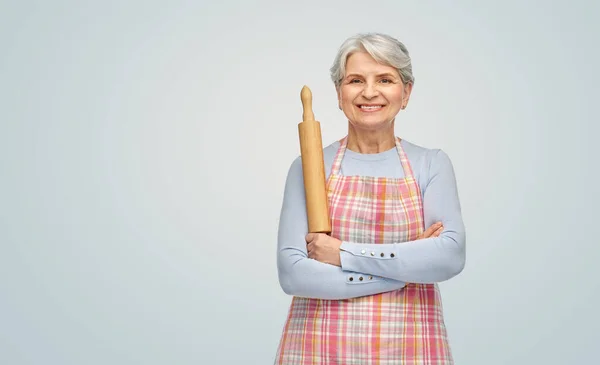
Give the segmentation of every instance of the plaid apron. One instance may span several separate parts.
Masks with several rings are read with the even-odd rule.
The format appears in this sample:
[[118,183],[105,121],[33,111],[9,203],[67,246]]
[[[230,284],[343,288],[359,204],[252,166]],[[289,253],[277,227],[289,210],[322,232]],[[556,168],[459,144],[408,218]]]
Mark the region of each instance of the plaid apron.
[[[452,365],[453,360],[447,338],[439,289],[437,284],[418,284],[408,283],[404,288],[380,294],[344,300],[327,300],[293,297],[277,351],[275,364],[290,364],[307,365],[311,364],[410,365]],[[419,187],[398,137],[396,137],[396,146],[405,175],[405,178],[386,178],[362,176],[341,176],[339,171],[347,144],[347,136],[341,140],[327,183],[328,198],[332,223],[332,237],[351,242],[398,243],[417,239],[424,229],[421,195]]]

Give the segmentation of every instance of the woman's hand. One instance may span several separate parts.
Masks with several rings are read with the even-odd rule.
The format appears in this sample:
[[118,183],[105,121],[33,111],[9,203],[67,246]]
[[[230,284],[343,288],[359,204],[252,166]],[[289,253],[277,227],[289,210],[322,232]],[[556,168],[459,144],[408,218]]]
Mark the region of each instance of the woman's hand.
[[335,238],[323,233],[310,233],[305,236],[307,244],[308,257],[317,261],[341,267],[340,250],[341,240]]
[[441,222],[438,222],[433,224],[418,237],[418,239],[423,239],[433,237],[437,237],[440,235],[444,228]]

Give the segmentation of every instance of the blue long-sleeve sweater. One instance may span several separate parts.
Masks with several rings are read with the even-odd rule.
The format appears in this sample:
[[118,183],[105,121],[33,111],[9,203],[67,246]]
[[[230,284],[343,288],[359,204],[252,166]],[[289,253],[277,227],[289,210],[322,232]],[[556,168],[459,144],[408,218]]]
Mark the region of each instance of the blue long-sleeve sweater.
[[[308,231],[301,158],[297,157],[291,164],[286,181],[278,231],[277,262],[279,281],[284,292],[294,296],[325,299],[346,299],[376,294],[403,288],[407,282],[418,283],[433,283],[448,280],[461,272],[465,264],[465,229],[462,216],[453,166],[447,154],[439,149],[430,149],[402,140],[401,144],[408,158],[421,191],[424,209],[425,228],[438,221],[443,223],[444,229],[440,236],[414,241],[375,245],[371,242],[342,242],[340,254],[342,268],[308,258],[305,237]],[[395,145],[392,149],[377,154],[363,154],[347,149],[342,161],[340,174],[347,175],[382,176],[398,178],[405,177]],[[324,148],[326,178],[330,174],[332,163],[339,146],[338,140]],[[349,280],[361,276],[373,276],[372,280]],[[363,255],[363,248],[368,252],[376,251],[376,255]]]

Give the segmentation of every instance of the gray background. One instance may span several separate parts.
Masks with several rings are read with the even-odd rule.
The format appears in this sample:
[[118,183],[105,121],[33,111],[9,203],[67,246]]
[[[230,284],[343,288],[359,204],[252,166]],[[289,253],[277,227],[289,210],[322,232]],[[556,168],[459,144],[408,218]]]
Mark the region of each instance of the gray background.
[[0,4],[0,364],[271,364],[291,299],[279,289],[276,272],[276,232],[286,172],[299,151],[297,123],[301,121],[300,89],[306,83],[313,91],[315,117],[321,122],[324,145],[347,133],[327,71],[342,40],[360,31],[388,32],[405,42],[412,54],[416,82],[409,108],[398,117],[396,134],[422,146],[444,149],[450,156],[456,170],[468,239],[467,266],[461,275],[441,285],[448,329],[457,364],[593,364],[597,359],[598,304],[597,153],[592,150],[598,134],[598,6],[592,2],[450,1],[315,2],[169,1],[13,1]]

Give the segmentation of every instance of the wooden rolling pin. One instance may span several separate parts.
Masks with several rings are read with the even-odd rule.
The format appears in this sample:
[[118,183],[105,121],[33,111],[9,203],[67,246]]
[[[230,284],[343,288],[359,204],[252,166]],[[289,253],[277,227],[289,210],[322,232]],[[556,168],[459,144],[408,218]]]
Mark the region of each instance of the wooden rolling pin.
[[303,86],[301,93],[301,99],[303,106],[303,121],[298,126],[304,182],[309,233],[331,233],[331,224],[328,207],[324,161],[320,123],[314,120],[314,115],[312,109],[312,94],[308,86]]

